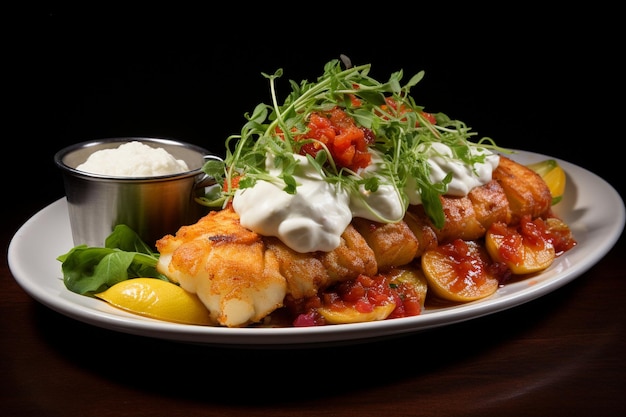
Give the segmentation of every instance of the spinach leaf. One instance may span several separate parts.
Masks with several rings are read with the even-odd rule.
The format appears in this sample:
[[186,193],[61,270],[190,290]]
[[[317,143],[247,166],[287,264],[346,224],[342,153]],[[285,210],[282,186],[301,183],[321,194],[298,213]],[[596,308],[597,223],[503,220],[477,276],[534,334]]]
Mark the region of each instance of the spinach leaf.
[[63,280],[67,289],[78,294],[91,296],[102,291],[119,282],[129,279],[141,277],[150,277],[168,281],[167,277],[159,273],[156,268],[159,257],[158,253],[152,252],[151,248],[141,240],[137,234],[126,225],[118,225],[105,242],[105,247],[89,247],[85,245],[77,245],[67,253],[56,258],[62,263]]

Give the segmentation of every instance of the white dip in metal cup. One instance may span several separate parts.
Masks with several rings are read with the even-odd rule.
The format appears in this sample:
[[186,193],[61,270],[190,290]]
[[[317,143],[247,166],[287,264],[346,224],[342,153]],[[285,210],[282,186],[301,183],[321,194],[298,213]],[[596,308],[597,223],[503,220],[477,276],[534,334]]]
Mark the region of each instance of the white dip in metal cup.
[[[205,187],[213,181],[203,173],[202,168],[207,159],[212,157],[206,149],[191,144],[168,139],[127,137],[93,140],[72,145],[57,152],[54,158],[56,165],[61,169],[65,188],[74,245],[85,244],[89,246],[103,247],[106,239],[112,232],[116,225],[125,224],[136,232],[145,243],[153,247],[157,240],[168,234],[174,234],[181,226],[195,223],[200,217],[209,211],[193,199],[204,195]],[[131,141],[137,141],[155,148],[162,148],[177,159],[185,161],[189,170],[178,174],[147,177],[131,177],[99,175],[76,169],[80,164],[84,163],[91,154],[99,150],[116,148]]]

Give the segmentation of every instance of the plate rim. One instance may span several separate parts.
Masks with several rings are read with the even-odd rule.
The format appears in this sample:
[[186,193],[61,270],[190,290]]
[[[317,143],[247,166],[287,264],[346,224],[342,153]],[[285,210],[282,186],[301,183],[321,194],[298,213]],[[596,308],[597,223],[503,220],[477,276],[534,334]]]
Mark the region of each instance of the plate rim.
[[[208,345],[244,347],[307,347],[341,343],[354,343],[419,332],[474,319],[509,309],[541,297],[565,285],[589,270],[611,250],[621,236],[626,220],[626,212],[622,198],[608,182],[586,169],[557,158],[533,152],[513,150],[512,159],[522,157],[528,163],[545,159],[555,159],[573,180],[584,180],[596,186],[593,192],[607,194],[617,204],[608,204],[613,227],[595,247],[584,248],[588,255],[584,262],[572,265],[565,265],[569,252],[557,259],[558,267],[564,269],[553,278],[541,281],[542,273],[536,275],[538,283],[526,290],[518,290],[508,295],[485,299],[427,312],[418,316],[374,322],[300,328],[289,327],[277,328],[232,328],[186,325],[160,321],[124,312],[98,300],[72,293],[64,288],[59,261],[58,275],[61,293],[53,294],[45,291],[29,273],[29,265],[23,265],[20,251],[31,242],[33,231],[55,213],[66,212],[66,220],[54,226],[61,229],[66,226],[65,232],[70,243],[66,250],[72,248],[66,197],[62,197],[40,210],[21,226],[10,241],[8,249],[8,265],[14,278],[24,291],[37,301],[66,316],[102,328],[142,336]],[[590,229],[590,225],[580,223],[581,230]],[[578,244],[572,251],[584,250]],[[61,254],[66,252],[62,248],[55,257]],[[565,197],[571,191],[566,187]],[[519,282],[534,278],[528,276]],[[500,291],[507,288],[507,283]]]

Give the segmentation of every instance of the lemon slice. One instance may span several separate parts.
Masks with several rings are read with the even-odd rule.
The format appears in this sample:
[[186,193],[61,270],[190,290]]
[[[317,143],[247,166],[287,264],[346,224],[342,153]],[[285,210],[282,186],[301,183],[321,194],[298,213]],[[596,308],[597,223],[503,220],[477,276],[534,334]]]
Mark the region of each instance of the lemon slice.
[[176,284],[158,279],[152,278],[135,278],[117,283],[100,293],[94,295],[118,308],[143,316],[161,320],[185,324],[206,325],[213,324],[209,311],[201,301],[196,294],[188,292]]
[[549,159],[539,162],[527,166],[541,176],[547,184],[552,196],[552,205],[556,204],[561,200],[565,190],[566,180],[566,174],[555,159]]
[[566,181],[566,177],[565,173],[561,167],[557,165],[557,166],[546,174],[543,178],[547,184],[551,192],[553,199],[552,204],[558,203],[562,198],[565,188]]

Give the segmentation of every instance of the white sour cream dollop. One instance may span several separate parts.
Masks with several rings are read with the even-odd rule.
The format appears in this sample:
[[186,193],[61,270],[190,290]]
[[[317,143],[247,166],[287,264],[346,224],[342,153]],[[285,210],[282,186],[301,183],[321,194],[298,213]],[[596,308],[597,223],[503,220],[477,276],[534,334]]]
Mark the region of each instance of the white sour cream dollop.
[[[294,155],[299,162],[299,166],[293,174],[299,185],[295,194],[289,194],[283,190],[285,184],[277,178],[276,183],[265,181],[257,181],[254,187],[239,189],[233,199],[233,208],[239,214],[241,225],[261,235],[278,237],[285,244],[297,252],[330,251],[339,246],[341,235],[352,219],[352,214],[349,208],[349,196],[337,186],[324,181],[314,167],[310,165],[305,157]],[[273,165],[273,157],[268,157],[266,163],[269,173],[277,177],[280,173]]]
[[[447,195],[456,196],[465,196],[474,188],[485,184],[491,181],[493,170],[499,165],[499,155],[495,154],[486,148],[478,147],[472,147],[471,151],[474,156],[485,155],[485,159],[483,163],[475,163],[472,167],[459,160],[453,158],[452,150],[447,145],[437,142],[423,144],[420,151],[428,154],[428,161],[430,168],[430,175],[431,183],[440,183],[450,173],[453,175],[447,189]],[[405,190],[409,199],[409,203],[415,205],[423,203],[416,181],[410,177],[406,185]]]
[[[293,174],[298,185],[296,194],[289,194],[283,190],[285,185],[278,177],[280,170],[275,168],[272,156],[267,157],[266,166],[270,174],[276,178],[275,182],[259,180],[253,187],[237,190],[233,199],[233,208],[239,214],[242,226],[262,235],[276,237],[297,252],[331,251],[339,246],[341,235],[354,216],[376,221],[383,219],[398,221],[403,218],[405,208],[398,191],[390,184],[382,183],[375,192],[366,191],[363,186],[353,195],[340,186],[326,182],[304,156],[293,155],[300,164]],[[428,147],[431,182],[435,183],[443,180],[449,171],[452,175],[447,195],[466,196],[472,188],[488,183],[492,177],[492,172],[499,162],[499,157],[486,149],[476,147],[473,151],[486,156],[484,163],[476,164],[473,169],[459,161],[452,159],[452,153],[449,147],[440,143],[433,143]],[[410,204],[421,204],[421,197],[414,181],[407,181],[406,190]],[[373,154],[372,164],[362,171],[361,176],[375,176],[382,166],[382,160],[379,155]]]

